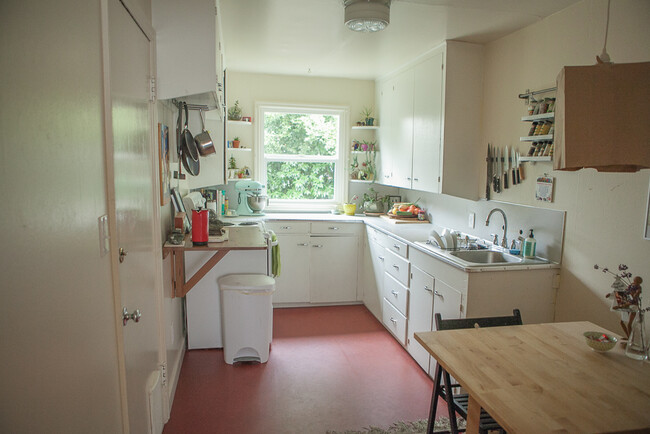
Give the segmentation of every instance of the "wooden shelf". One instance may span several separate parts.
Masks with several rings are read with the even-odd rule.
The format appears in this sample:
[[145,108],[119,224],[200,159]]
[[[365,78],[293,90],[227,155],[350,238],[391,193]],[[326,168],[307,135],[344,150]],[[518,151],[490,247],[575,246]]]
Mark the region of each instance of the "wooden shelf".
[[553,136],[552,134],[548,134],[546,135],[528,136],[520,137],[520,141],[525,142],[530,142],[547,141],[551,141],[553,140]]
[[531,122],[533,122],[541,120],[547,120],[554,119],[554,112],[548,112],[550,113],[546,113],[534,115],[525,116],[521,118],[522,121]]
[[227,123],[233,125],[242,125],[251,126],[252,124],[252,122],[243,121],[229,120],[228,119]]
[[519,159],[520,162],[551,162],[553,161],[551,156],[531,156],[533,157],[525,156],[521,156]]
[[356,130],[375,130],[379,129],[379,126],[352,126],[351,129]]

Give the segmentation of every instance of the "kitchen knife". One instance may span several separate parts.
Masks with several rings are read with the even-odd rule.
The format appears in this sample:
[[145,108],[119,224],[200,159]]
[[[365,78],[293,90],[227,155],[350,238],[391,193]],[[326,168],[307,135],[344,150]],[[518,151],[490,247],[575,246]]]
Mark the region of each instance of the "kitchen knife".
[[496,161],[497,155],[497,151],[496,147],[492,147],[491,158],[491,162],[492,168],[491,167],[492,176],[492,180],[493,190],[496,194],[497,190],[497,173],[498,167]]
[[495,168],[496,166],[495,176],[496,188],[496,192],[499,193],[501,192],[501,149],[497,147],[496,156],[496,163]]
[[510,155],[508,152],[508,148],[506,145],[506,149],[503,153],[503,188],[508,188],[509,180],[508,182],[508,177],[510,174]]
[[521,157],[518,151],[517,154],[517,167],[518,165],[517,175],[518,183],[522,183],[520,182],[525,179],[524,176],[523,165],[522,167],[521,161]]
[[486,162],[487,169],[486,167],[487,172],[486,185],[486,200],[490,200],[490,191],[492,180],[492,171],[491,150],[491,146],[488,142],[487,155]]
[[510,149],[510,158],[512,162],[512,185],[517,185],[517,173],[516,175],[517,169],[517,165],[516,167],[517,161],[517,157],[515,153],[515,148]]

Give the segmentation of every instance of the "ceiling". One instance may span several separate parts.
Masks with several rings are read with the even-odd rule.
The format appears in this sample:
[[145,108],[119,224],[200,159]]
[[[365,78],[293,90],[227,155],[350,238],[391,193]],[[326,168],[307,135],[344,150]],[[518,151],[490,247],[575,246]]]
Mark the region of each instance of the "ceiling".
[[220,0],[222,29],[226,67],[231,70],[261,73],[339,77],[361,79],[375,79],[391,72],[447,39],[451,39],[484,44],[538,21],[580,0],[392,0],[389,26],[383,31],[374,34],[352,32],[345,27],[343,0]]

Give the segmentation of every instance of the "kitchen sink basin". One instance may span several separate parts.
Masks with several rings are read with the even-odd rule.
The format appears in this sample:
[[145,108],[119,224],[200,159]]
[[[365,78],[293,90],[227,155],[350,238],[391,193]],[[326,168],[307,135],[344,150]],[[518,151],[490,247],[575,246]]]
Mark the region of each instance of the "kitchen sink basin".
[[460,251],[455,251],[449,252],[449,255],[453,256],[461,260],[472,263],[487,264],[517,263],[522,262],[522,258],[517,256],[502,252],[489,250],[464,250]]

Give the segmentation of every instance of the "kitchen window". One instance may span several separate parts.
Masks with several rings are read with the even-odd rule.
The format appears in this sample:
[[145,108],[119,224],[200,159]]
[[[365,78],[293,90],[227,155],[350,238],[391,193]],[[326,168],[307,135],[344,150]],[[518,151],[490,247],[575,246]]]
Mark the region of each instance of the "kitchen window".
[[342,145],[347,142],[348,118],[348,110],[342,107],[257,104],[257,135],[259,147],[258,155],[260,182],[266,185],[266,191],[269,198],[268,210],[297,210],[322,211],[331,209],[335,205],[345,201],[346,180],[344,171],[346,154]]

